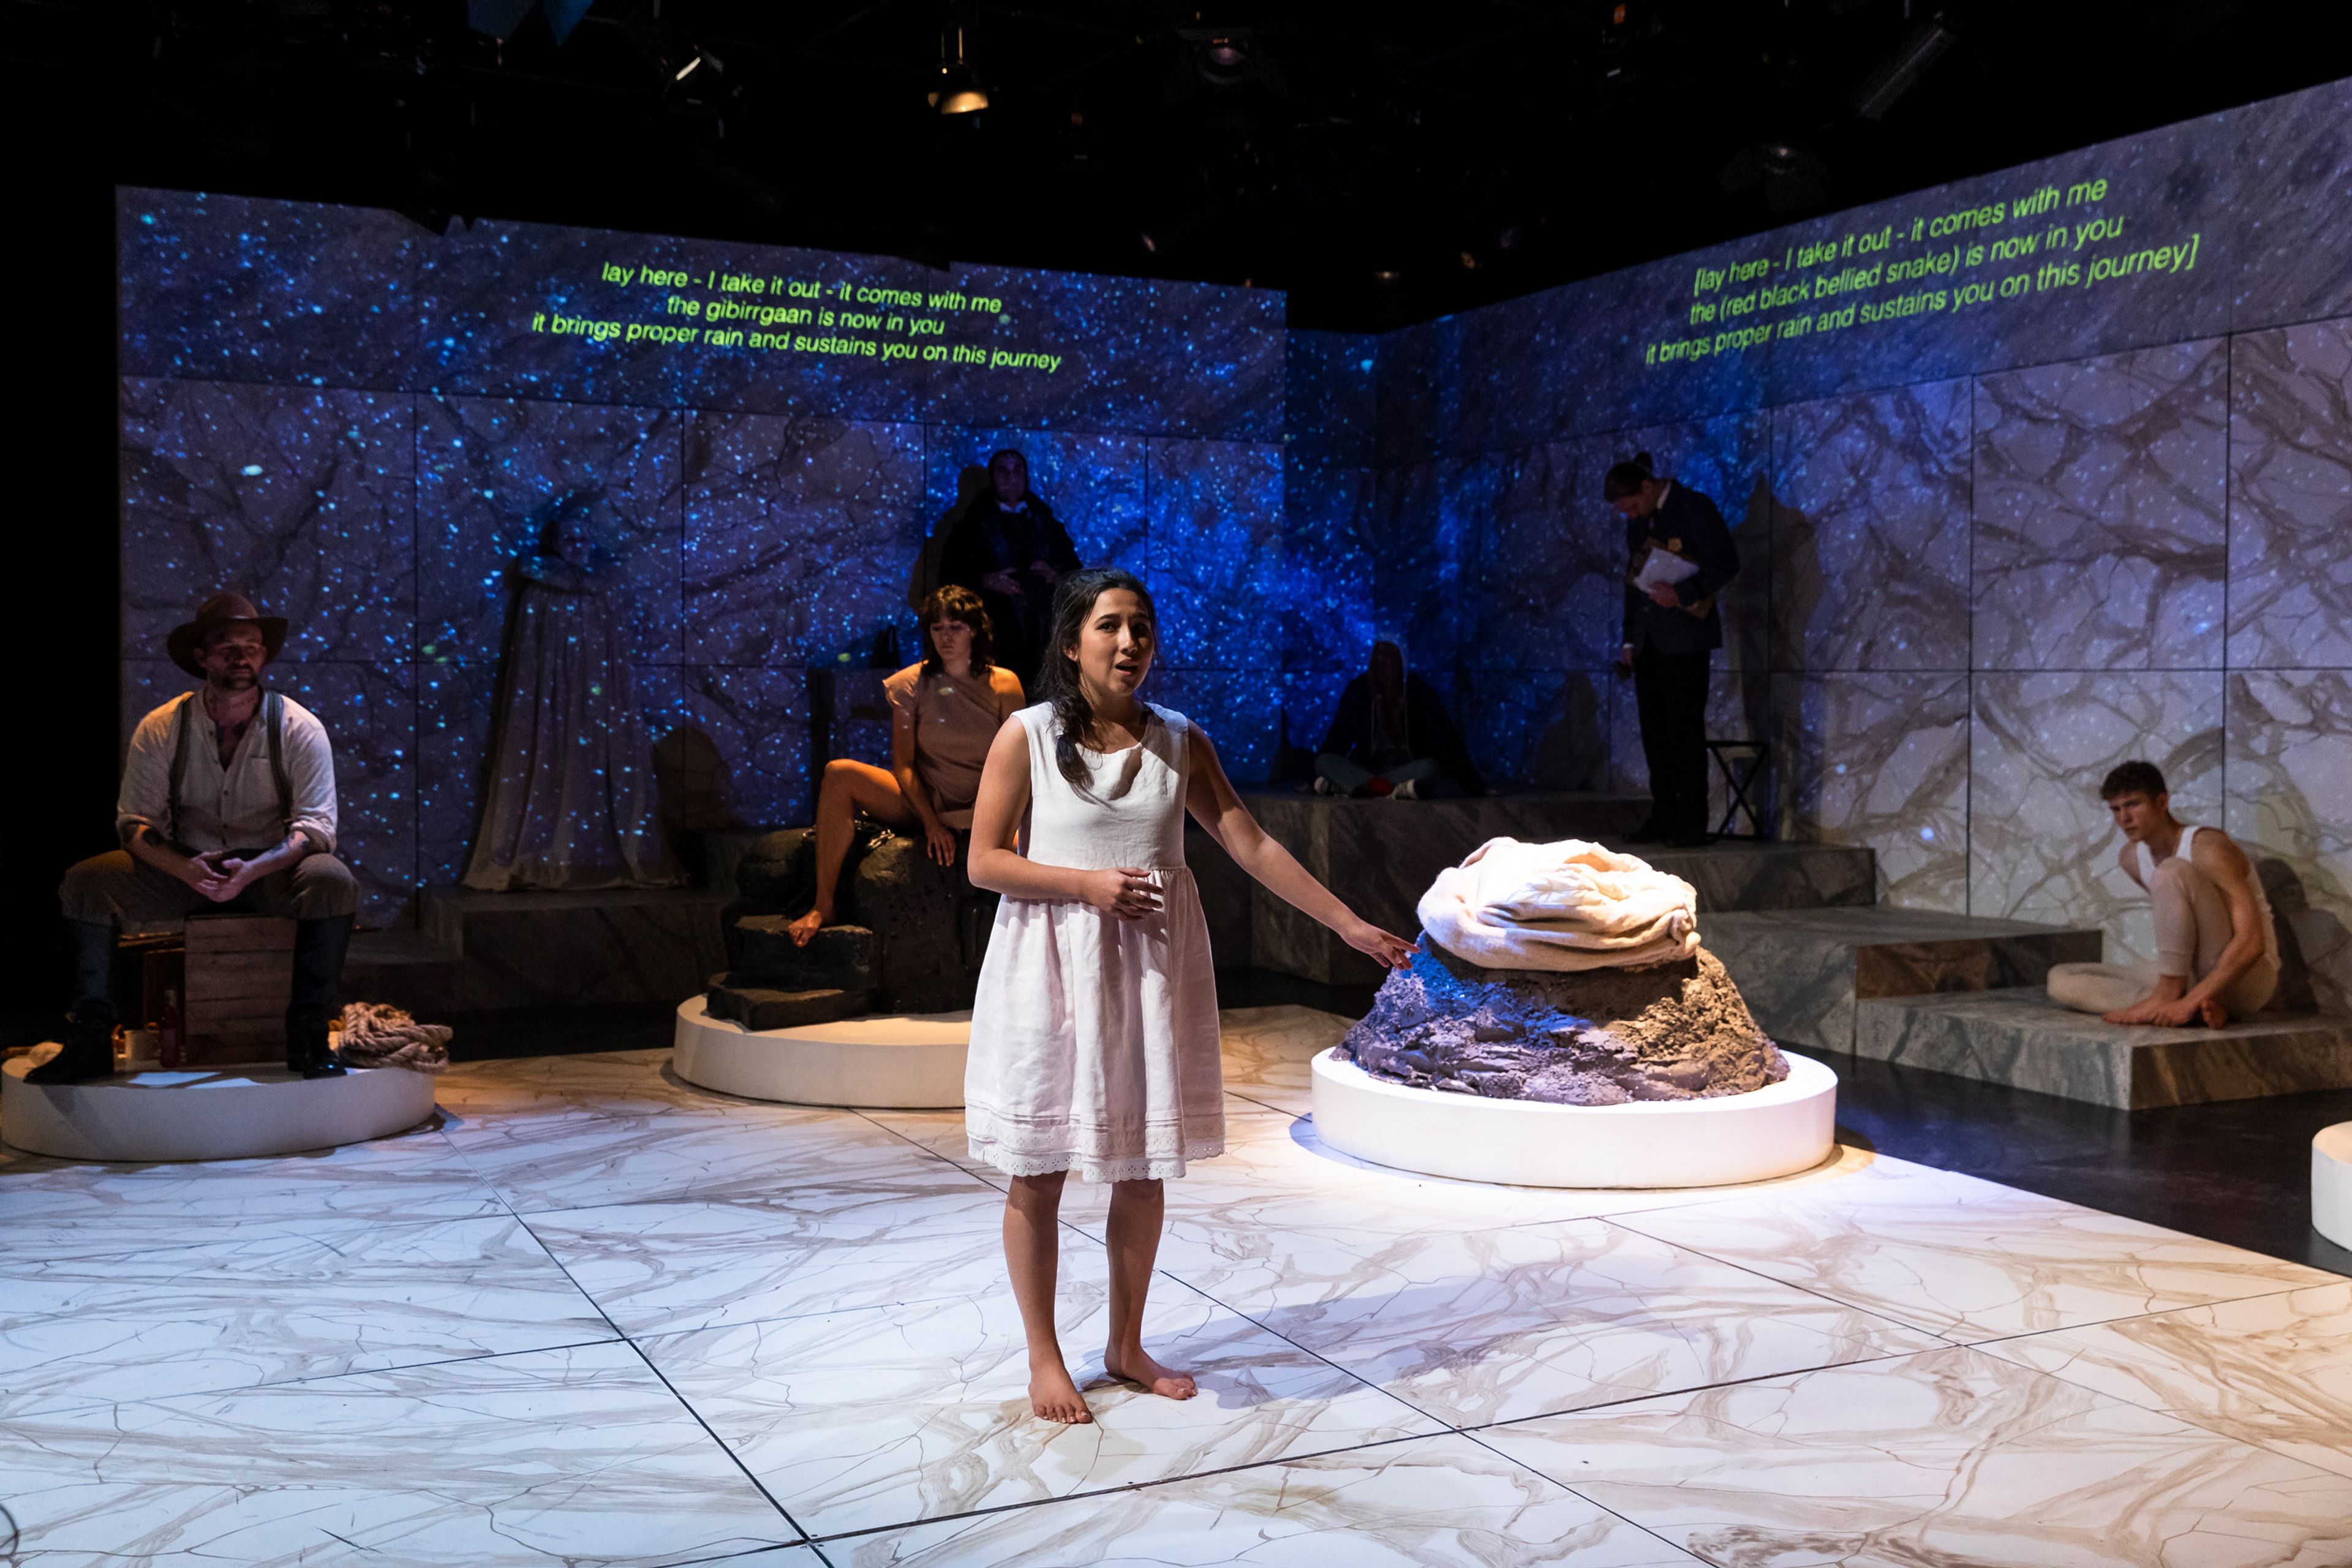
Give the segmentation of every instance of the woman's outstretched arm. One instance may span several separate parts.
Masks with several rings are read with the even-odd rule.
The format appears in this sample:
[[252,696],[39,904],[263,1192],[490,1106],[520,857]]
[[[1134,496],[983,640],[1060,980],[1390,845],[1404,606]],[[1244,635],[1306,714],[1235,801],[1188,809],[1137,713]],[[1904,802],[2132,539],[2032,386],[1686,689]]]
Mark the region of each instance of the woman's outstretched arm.
[[1007,721],[991,745],[976,798],[968,877],[974,886],[1018,900],[1081,901],[1124,919],[1138,919],[1160,907],[1160,896],[1149,871],[1134,867],[1089,870],[1047,865],[1025,858],[1015,848],[1020,825],[1031,800],[1029,741],[1026,729],[1017,719]]
[[1402,967],[1417,949],[1417,944],[1374,926],[1360,918],[1296,860],[1289,851],[1264,832],[1228,780],[1208,735],[1196,725],[1192,730],[1187,805],[1192,815],[1243,869],[1278,896],[1336,932],[1348,943],[1387,967]]

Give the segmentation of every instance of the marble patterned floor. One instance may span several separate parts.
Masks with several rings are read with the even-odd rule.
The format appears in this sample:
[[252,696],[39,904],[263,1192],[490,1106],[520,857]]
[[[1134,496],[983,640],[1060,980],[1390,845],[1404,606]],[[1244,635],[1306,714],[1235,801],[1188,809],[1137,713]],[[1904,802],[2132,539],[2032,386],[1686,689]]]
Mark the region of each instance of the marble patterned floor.
[[1101,1377],[1104,1194],[1073,1185],[1066,1211],[1062,1325],[1097,1422],[1055,1429],[1026,1415],[1020,1326],[1001,1277],[998,1179],[968,1160],[957,1115],[813,1110],[731,1100],[677,1081],[662,1049],[475,1063],[441,1079],[439,1122],[399,1138],[310,1156],[204,1166],[82,1166],[0,1152],[0,1564],[379,1564],[1130,1565],[1644,1564],[2245,1568],[2352,1563],[2352,1279],[1975,1179],[1847,1149],[1820,1169],[1761,1186],[1664,1193],[1540,1191],[1434,1181],[1357,1163],[1316,1140],[1305,1063],[1343,1027],[1328,1014],[1271,1006],[1225,1014],[1230,1151],[1170,1187],[1170,1226],[1146,1332],[1157,1354],[1197,1372],[1198,1400],[1157,1401]]

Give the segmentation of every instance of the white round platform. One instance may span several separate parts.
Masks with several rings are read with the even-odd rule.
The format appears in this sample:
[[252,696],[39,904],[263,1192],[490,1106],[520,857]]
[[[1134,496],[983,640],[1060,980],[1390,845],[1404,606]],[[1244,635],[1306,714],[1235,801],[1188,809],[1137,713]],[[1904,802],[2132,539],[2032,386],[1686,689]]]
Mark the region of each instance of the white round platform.
[[1316,1135],[1329,1148],[1376,1163],[1443,1177],[1524,1185],[1585,1188],[1663,1188],[1738,1184],[1790,1174],[1819,1164],[1832,1153],[1837,1078],[1832,1069],[1809,1058],[1788,1055],[1789,1078],[1750,1093],[1719,1098],[1578,1107],[1412,1088],[1375,1077],[1350,1061],[1337,1060],[1334,1047],[1312,1060],[1312,1094]]
[[741,1097],[803,1104],[875,1109],[955,1109],[963,1106],[963,1081],[970,1040],[971,1012],[866,1017],[756,1032],[732,1021],[708,1016],[704,997],[697,996],[678,1005],[673,1064],[680,1077],[698,1085]]
[[2315,1135],[2312,1146],[2312,1196],[2313,1227],[2337,1246],[2352,1248],[2352,1121],[2327,1127]]
[[0,1090],[0,1141],[26,1152],[69,1160],[149,1163],[240,1159],[288,1154],[357,1142],[404,1131],[434,1114],[434,1079],[428,1075],[402,1068],[354,1069],[341,1077],[306,1080],[282,1068],[252,1066],[172,1070],[151,1068],[74,1085],[32,1085],[22,1080],[36,1061],[26,1056],[6,1062],[5,1089]]

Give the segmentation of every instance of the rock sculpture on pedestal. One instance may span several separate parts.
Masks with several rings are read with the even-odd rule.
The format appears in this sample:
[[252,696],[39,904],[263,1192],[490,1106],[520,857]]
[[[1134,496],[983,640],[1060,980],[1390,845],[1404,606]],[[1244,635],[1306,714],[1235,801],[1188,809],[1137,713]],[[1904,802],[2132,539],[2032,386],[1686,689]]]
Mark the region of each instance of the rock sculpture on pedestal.
[[1342,1039],[1339,1053],[1382,1079],[1434,1090],[1588,1106],[1747,1093],[1786,1078],[1788,1063],[1757,1025],[1723,966],[1699,944],[1692,888],[1637,859],[1581,841],[1531,845],[1496,838],[1438,879],[1422,902],[1424,950],[1384,983],[1370,1013]]

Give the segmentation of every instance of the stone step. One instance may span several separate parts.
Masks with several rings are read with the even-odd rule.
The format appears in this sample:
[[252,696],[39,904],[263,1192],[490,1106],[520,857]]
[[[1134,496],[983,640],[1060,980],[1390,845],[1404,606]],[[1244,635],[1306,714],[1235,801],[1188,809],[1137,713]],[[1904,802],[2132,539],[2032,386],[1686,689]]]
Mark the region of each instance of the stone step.
[[1683,878],[1696,888],[1701,915],[1714,912],[1785,910],[1874,905],[1877,891],[1874,851],[1865,847],[1805,843],[1726,841],[1690,851],[1603,841],[1641,858],[1656,868]]
[[2079,1100],[2133,1110],[2352,1087],[2352,1018],[2320,1014],[2263,1014],[2220,1030],[2115,1026],[2053,1005],[2040,986],[1964,994],[1863,1000],[1855,1007],[1854,1050],[1859,1055]]
[[873,999],[870,989],[853,992],[835,987],[788,990],[755,983],[738,983],[737,975],[715,975],[705,993],[706,1016],[730,1020],[754,1032],[836,1022],[866,1012]]
[[403,929],[356,933],[351,941],[341,987],[345,999],[399,1006],[421,1016],[449,1011],[459,961],[458,956],[418,931]]
[[446,998],[433,1010],[467,1011],[681,1001],[704,990],[711,974],[728,967],[719,918],[728,896],[709,889],[625,889],[593,890],[492,892],[457,888],[426,888],[420,896],[420,934],[454,959]]
[[1699,927],[1705,943],[1724,963],[1761,1026],[1780,1042],[1847,1052],[1854,1048],[1855,1004],[1861,999],[2039,985],[2053,963],[2099,961],[2104,944],[2100,931],[1914,910],[1874,906],[1755,910],[1703,914]]

